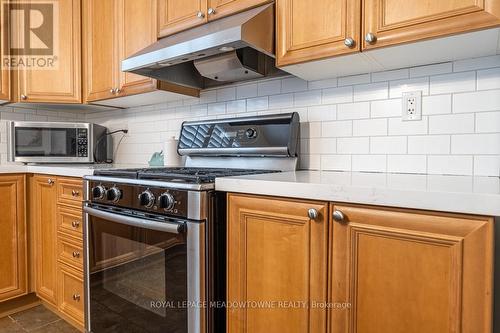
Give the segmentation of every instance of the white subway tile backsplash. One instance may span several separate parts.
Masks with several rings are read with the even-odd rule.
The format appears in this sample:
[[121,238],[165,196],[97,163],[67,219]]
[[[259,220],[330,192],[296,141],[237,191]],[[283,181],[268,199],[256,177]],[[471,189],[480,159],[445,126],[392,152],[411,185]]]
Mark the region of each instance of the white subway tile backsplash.
[[488,69],[477,71],[477,89],[480,90],[495,89],[499,89],[500,87],[500,67],[489,69]]
[[324,89],[322,92],[322,103],[325,104],[348,103],[353,101],[353,86],[348,86],[346,87]]
[[491,176],[500,177],[500,156],[474,156],[474,175],[479,176]]
[[446,134],[469,133],[474,133],[474,114],[452,114],[450,115],[443,115],[429,116],[429,134]]
[[282,80],[282,83],[281,92],[284,93],[303,91],[307,90],[308,86],[308,82],[299,78],[294,77],[290,77]]
[[453,97],[453,113],[479,112],[484,111],[495,111],[500,110],[500,90],[489,90],[487,91],[481,91],[468,93],[454,94]]
[[350,119],[358,119],[369,118],[370,110],[370,102],[360,102],[358,103],[354,103],[342,104],[338,105],[337,110],[337,119],[341,120]]
[[338,78],[338,86],[354,85],[359,84],[369,83],[371,81],[370,76],[370,74],[361,74],[359,75],[355,75],[342,77]]
[[[494,176],[500,177],[500,55],[489,57],[422,66],[308,82],[294,77],[275,78],[215,88],[201,92],[199,99],[189,98],[143,107],[95,112],[67,112],[29,106],[22,107],[0,106],[0,163],[5,163],[7,142],[6,124],[8,120],[45,120],[90,121],[107,126],[110,130],[128,128],[129,132],[119,146],[116,139],[115,146],[117,153],[115,160],[119,163],[146,163],[153,152],[162,150],[162,143],[167,137],[178,136],[182,121],[296,112],[300,115],[300,167],[309,169],[375,172],[390,172]],[[422,121],[402,121],[402,91],[422,91]],[[456,186],[472,186],[472,182]]]
[[351,137],[353,138],[337,138],[337,152],[341,154],[365,154],[369,153],[369,137],[361,137],[357,138]]
[[387,155],[352,155],[352,171],[363,172],[386,172],[387,168]]
[[409,73],[411,78],[436,75],[450,73],[452,72],[452,64],[451,62],[447,62],[445,63],[440,63],[436,64],[419,66],[411,68],[410,69]]
[[375,101],[371,102],[371,110],[370,112],[371,118],[379,118],[396,117],[402,115],[402,99],[391,99],[385,100]]
[[321,132],[323,137],[348,137],[352,136],[353,128],[352,121],[349,120],[345,121],[338,121],[322,122],[322,128]]
[[430,94],[442,94],[462,92],[472,91],[476,89],[476,74],[473,70],[469,72],[465,72],[449,74],[434,76],[430,78]]
[[391,118],[388,120],[389,124],[388,133],[390,135],[410,135],[427,134],[428,128],[428,120],[426,116],[423,116],[421,120],[415,121],[404,121],[400,118]]
[[267,96],[271,95],[280,94],[281,93],[281,89],[282,81],[280,80],[268,80],[270,81],[265,81],[260,83],[259,82],[257,86],[258,90],[258,96]]
[[422,115],[450,114],[452,110],[451,95],[435,95],[431,96],[424,96],[422,99]]
[[423,174],[426,173],[427,166],[426,155],[389,155],[387,162],[387,172],[404,173],[419,173]]
[[450,136],[444,135],[429,135],[425,136],[408,136],[408,154],[432,155],[433,154],[450,154]]
[[393,80],[406,79],[409,77],[409,71],[408,67],[403,69],[399,69],[387,71],[379,72],[372,73],[371,77],[373,82],[389,81]]
[[451,154],[459,154],[496,155],[500,155],[500,133],[496,133],[494,134],[472,134],[456,135],[452,135],[451,146]]
[[403,92],[418,91],[422,91],[422,95],[429,95],[429,77],[421,77],[423,78],[418,78],[398,80],[392,81],[389,84],[389,98],[401,98]]
[[336,118],[336,112],[337,106],[335,105],[320,105],[318,106],[312,106],[308,108],[308,120],[311,121],[324,121],[335,120]]
[[353,136],[383,136],[387,135],[387,119],[377,119],[355,120],[353,122]]
[[472,156],[461,156],[446,155],[442,156],[428,156],[428,170],[427,170],[429,174],[436,174],[459,175],[472,175],[473,169],[473,160]]
[[475,130],[477,133],[494,132],[500,132],[500,111],[496,112],[488,112],[480,113],[476,114],[475,126],[476,126]]
[[358,85],[354,85],[354,102],[363,101],[367,101],[384,99],[388,99],[388,82],[381,82],[379,83],[374,83]]
[[407,154],[407,136],[390,136],[388,137],[370,137],[370,153],[375,154]]

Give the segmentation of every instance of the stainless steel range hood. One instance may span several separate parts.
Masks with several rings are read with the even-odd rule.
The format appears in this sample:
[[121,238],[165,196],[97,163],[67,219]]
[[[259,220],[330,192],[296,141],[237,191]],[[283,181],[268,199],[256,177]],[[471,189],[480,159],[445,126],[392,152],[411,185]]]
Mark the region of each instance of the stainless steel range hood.
[[202,89],[244,80],[256,79],[285,73],[275,68],[274,51],[274,4],[269,4],[234,15],[214,21],[162,39],[128,58],[122,61],[122,71],[131,72],[188,87]]

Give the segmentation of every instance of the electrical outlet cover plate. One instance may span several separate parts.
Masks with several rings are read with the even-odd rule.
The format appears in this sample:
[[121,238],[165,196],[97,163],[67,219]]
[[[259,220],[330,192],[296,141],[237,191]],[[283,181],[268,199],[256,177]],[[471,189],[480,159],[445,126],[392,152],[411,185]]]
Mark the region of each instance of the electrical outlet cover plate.
[[422,120],[422,91],[413,91],[409,92],[402,92],[402,121],[407,121]]

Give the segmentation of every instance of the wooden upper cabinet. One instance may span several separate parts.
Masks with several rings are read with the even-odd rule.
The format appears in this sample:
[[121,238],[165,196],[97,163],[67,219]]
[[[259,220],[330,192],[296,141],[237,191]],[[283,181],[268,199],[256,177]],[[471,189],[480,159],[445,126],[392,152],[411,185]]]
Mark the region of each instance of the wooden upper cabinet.
[[189,28],[203,24],[207,22],[207,0],[185,0],[181,1],[177,0],[158,0],[158,37],[164,37]]
[[57,193],[56,178],[47,176],[37,175],[32,178],[32,192],[31,196],[32,204],[31,208],[32,220],[34,224],[35,252],[36,258],[35,262],[36,282],[35,281],[37,295],[44,300],[55,305],[57,304]]
[[83,0],[82,4],[83,30],[82,36],[83,42],[84,66],[84,95],[87,101],[92,101],[106,99],[115,97],[113,89],[119,85],[119,64],[117,38],[117,31],[116,27],[117,23],[116,15],[113,15],[117,2],[116,0]]
[[261,5],[271,2],[271,0],[208,0],[208,6],[207,13],[209,21],[220,18],[240,12]]
[[15,100],[21,102],[46,103],[81,103],[81,4],[80,0],[58,0],[54,11],[58,24],[54,29],[54,43],[55,53],[57,57],[55,60],[55,69],[34,70],[30,68],[26,68],[19,70],[19,84],[18,95]]
[[6,22],[4,12],[4,1],[0,0],[0,53],[1,57],[0,66],[0,103],[6,102],[11,99],[10,82],[10,77],[11,71],[4,68],[3,59],[5,52],[8,48],[8,22]]
[[500,25],[500,2],[496,0],[455,0],[421,1],[381,0],[364,0],[363,36],[370,33],[376,37],[376,41],[371,44],[363,40],[363,48],[367,49],[403,43],[412,42],[419,40],[475,30]]
[[398,332],[416,333],[427,332],[461,332],[465,333],[492,332],[493,222],[491,218],[415,211],[341,204],[332,206],[332,210],[343,212],[343,221],[333,222],[330,231],[331,242],[330,303],[351,304],[345,307],[340,306],[330,310],[329,332],[370,332],[375,333]]
[[[246,304],[268,304],[263,306],[233,307],[227,309],[227,333],[248,333],[261,332],[278,333],[285,332],[289,333],[322,332],[326,326],[326,310],[306,306],[312,303],[325,304],[327,292],[327,238],[328,234],[327,203],[302,201],[244,195],[228,194],[227,263],[227,295],[228,303],[239,302]],[[317,219],[311,219],[308,215],[308,209],[315,209],[318,214]]]
[[[293,0],[276,0],[276,9],[277,49],[277,66],[282,66],[356,52],[360,50],[359,44],[361,12],[360,1],[346,0],[319,0],[315,1]],[[352,40],[352,45],[348,43]]]
[[[157,28],[155,19],[157,16],[157,0],[118,0],[117,16],[119,31],[118,30],[119,50],[119,62],[157,41]],[[156,89],[156,80],[146,77],[131,73],[121,72],[120,68],[120,92],[117,94],[128,95]],[[121,69],[121,62],[119,66]]]
[[27,238],[25,212],[25,175],[1,175],[0,180],[0,268],[0,302],[26,294],[28,289],[27,274]]

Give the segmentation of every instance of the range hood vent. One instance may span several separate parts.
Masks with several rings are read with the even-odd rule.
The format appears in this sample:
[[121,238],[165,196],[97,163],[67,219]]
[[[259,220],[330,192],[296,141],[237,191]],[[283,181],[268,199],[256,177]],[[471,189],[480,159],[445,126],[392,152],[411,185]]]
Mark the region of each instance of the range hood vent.
[[122,61],[122,71],[134,73],[183,86],[200,89],[208,88],[245,80],[249,80],[286,74],[275,67],[274,50],[274,4],[268,4],[197,27],[164,38],[126,59]]

